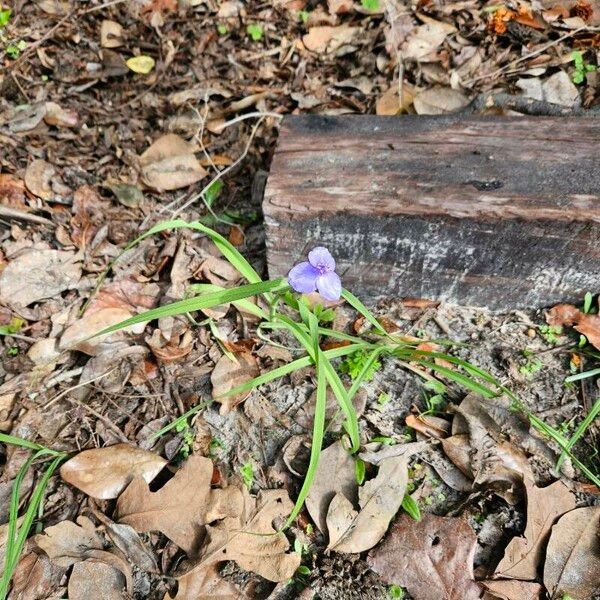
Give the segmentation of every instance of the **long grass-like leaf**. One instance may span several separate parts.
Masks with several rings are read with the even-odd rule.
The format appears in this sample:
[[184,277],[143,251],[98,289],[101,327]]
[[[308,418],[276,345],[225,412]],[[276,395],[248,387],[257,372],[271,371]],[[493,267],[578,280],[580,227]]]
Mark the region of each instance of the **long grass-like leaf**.
[[571,450],[598,416],[600,413],[600,398],[598,398],[589,412],[574,432],[567,442],[560,455],[556,465],[557,470],[559,470],[567,456],[569,455]]
[[282,290],[288,287],[284,279],[249,284],[221,291],[209,293],[205,295],[179,301],[141,313],[109,327],[97,333],[93,337],[104,335],[129,327],[136,324],[148,322],[159,318],[178,315],[213,307],[271,291]]
[[384,336],[388,336],[388,334],[376,318],[362,302],[353,294],[345,288],[342,292],[342,297],[354,308],[362,315]]

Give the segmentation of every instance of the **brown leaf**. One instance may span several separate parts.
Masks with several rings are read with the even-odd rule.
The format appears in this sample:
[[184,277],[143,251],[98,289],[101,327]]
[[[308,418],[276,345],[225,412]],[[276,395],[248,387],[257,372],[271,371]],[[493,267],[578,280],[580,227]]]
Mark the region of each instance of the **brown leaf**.
[[448,35],[456,31],[455,27],[449,24],[428,19],[428,22],[412,30],[402,47],[402,52],[404,59],[422,60],[428,58],[443,42]]
[[194,146],[175,134],[166,134],[159,138],[140,156],[141,174],[143,183],[149,187],[158,191],[167,191],[189,186],[205,177],[207,173],[201,166],[194,155]]
[[400,101],[399,94],[399,87],[397,81],[385,92],[379,97],[376,103],[376,114],[392,116],[406,112],[413,103],[414,96],[412,88],[405,83],[402,87],[402,101]]
[[478,600],[482,591],[473,579],[473,560],[476,547],[477,537],[464,518],[439,517],[428,513],[418,522],[403,514],[394,524],[382,544],[370,552],[367,561],[373,570],[378,573],[386,583],[406,587],[412,596],[421,600]]
[[402,504],[408,482],[407,457],[400,456],[386,459],[381,462],[378,474],[375,478],[368,481],[358,489],[360,511],[356,511],[350,501],[341,493],[336,494],[330,505],[327,516],[327,526],[330,540],[328,548],[339,552],[360,553],[373,547],[385,534],[390,523]]
[[160,531],[191,556],[197,551],[203,532],[203,525],[224,517],[239,514],[242,498],[239,490],[232,487],[225,489],[211,489],[213,466],[211,459],[195,456],[191,456],[177,473],[159,491],[151,492],[145,480],[137,476],[120,496],[117,503],[118,522],[130,525],[139,532]]
[[55,167],[43,160],[38,159],[31,162],[28,166],[25,173],[24,180],[26,186],[29,191],[36,196],[44,200],[48,200],[52,199],[54,195],[52,189],[51,183],[56,173]]
[[30,209],[25,202],[26,198],[26,190],[24,182],[16,178],[12,175],[4,173],[0,173],[0,203],[1,205],[10,207],[25,211],[29,211]]
[[46,553],[53,563],[66,568],[88,557],[92,553],[103,549],[103,541],[91,520],[86,517],[80,516],[77,520],[77,524],[70,521],[63,521],[53,526],[46,528],[43,533],[35,536],[34,540],[38,547]]
[[278,518],[283,520],[291,511],[294,506],[284,490],[269,490],[261,492],[256,499],[252,498],[244,487],[243,492],[243,505],[236,515],[228,517],[214,526],[206,527],[209,543],[201,552],[200,559],[192,569],[194,571],[198,569],[203,570],[222,561],[233,560],[242,568],[254,572],[271,581],[285,581],[293,575],[300,564],[300,555],[294,552],[288,554],[289,542],[283,533],[278,533],[273,526],[273,521]]
[[351,43],[359,32],[359,28],[346,25],[341,25],[336,27],[324,26],[311,27],[308,33],[303,36],[303,42],[305,47],[310,51],[318,53],[331,53],[338,49],[343,45]]
[[75,288],[81,276],[81,266],[76,255],[70,252],[54,250],[31,250],[12,260],[0,275],[0,298],[5,302],[15,307],[24,307],[40,300],[56,296],[65,290]]
[[61,106],[53,102],[45,102],[46,113],[43,119],[47,125],[58,127],[72,128],[77,126],[79,120],[78,115],[75,111],[62,108]]
[[199,567],[194,569],[177,579],[178,585],[178,589],[174,600],[241,600],[241,598],[245,598],[235,586],[221,577],[217,570],[217,564],[211,564],[202,568]]
[[327,0],[328,9],[330,14],[343,14],[353,12],[354,6],[353,0]]
[[109,447],[87,450],[80,453],[65,463],[60,470],[61,477],[67,482],[93,498],[102,499],[116,499],[135,477],[141,477],[144,481],[149,482],[162,470],[167,463],[165,459],[153,453],[125,443],[120,443]]
[[569,304],[560,304],[555,306],[547,312],[546,317],[548,324],[559,327],[566,326],[574,326],[577,331],[585,336],[588,340],[595,348],[600,349],[600,315],[584,313],[574,306]]
[[543,581],[552,598],[562,598],[567,595],[574,600],[590,600],[596,594],[600,593],[600,528],[600,505],[575,509],[565,515],[553,526],[546,552]]
[[525,480],[527,503],[527,521],[524,536],[513,538],[508,545],[503,558],[495,572],[495,576],[523,580],[536,580],[538,568],[542,560],[542,554],[553,524],[559,516],[575,508],[575,497],[562,482],[558,481],[545,488],[538,488],[529,480]]
[[131,527],[127,525],[115,523],[110,523],[106,525],[106,533],[114,544],[128,559],[132,563],[145,572],[155,573],[159,573],[159,571],[154,553],[145,546],[137,532]]
[[413,102],[414,107],[417,114],[434,115],[456,112],[463,108],[469,103],[469,99],[461,92],[448,87],[438,86],[434,86],[415,95]]
[[211,375],[211,383],[213,387],[213,396],[216,402],[221,404],[220,413],[223,415],[228,413],[236,406],[245,400],[250,391],[240,393],[229,396],[223,396],[235,387],[248,382],[260,374],[257,362],[252,354],[245,352],[234,355],[237,361],[232,361],[228,356],[224,355],[219,359]]
[[95,560],[90,559],[74,565],[68,584],[68,594],[69,600],[89,600],[93,599],[112,600],[125,600],[129,597],[125,591],[126,580],[121,571],[109,564]]
[[411,414],[405,418],[406,425],[426,436],[431,438],[442,439],[448,436],[450,429],[450,423],[446,420],[439,417],[428,415],[422,415],[416,416]]
[[66,570],[51,562],[45,554],[33,552],[29,552],[20,559],[12,579],[11,600],[35,600],[39,599],[65,597],[58,591]]
[[497,581],[485,581],[480,583],[498,600],[540,600],[543,589],[541,585],[536,583],[512,580],[501,580]]
[[322,451],[313,482],[305,502],[308,512],[322,534],[327,532],[327,513],[332,500],[336,494],[340,493],[353,502],[357,499],[357,489],[354,460],[349,452],[344,447],[341,441],[337,441]]
[[103,20],[101,26],[100,32],[101,44],[102,48],[116,48],[122,46],[124,42],[123,37],[123,28],[119,23],[111,20]]

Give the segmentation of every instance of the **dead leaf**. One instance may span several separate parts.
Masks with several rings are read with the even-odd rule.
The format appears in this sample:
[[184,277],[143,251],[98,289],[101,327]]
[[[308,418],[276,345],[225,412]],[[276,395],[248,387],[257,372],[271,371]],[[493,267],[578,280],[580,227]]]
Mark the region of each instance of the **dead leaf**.
[[71,521],[63,521],[53,526],[47,527],[42,534],[36,535],[34,539],[36,545],[46,553],[52,562],[62,567],[67,568],[80,561],[89,557],[92,552],[102,550],[104,546],[103,541],[91,520],[81,515],[77,520],[77,524]]
[[405,59],[409,59],[423,61],[427,58],[435,59],[432,54],[444,41],[447,36],[456,31],[455,27],[447,23],[435,21],[431,18],[428,22],[413,29],[402,46],[402,54]]
[[511,580],[501,580],[497,581],[483,581],[482,584],[493,596],[499,600],[540,600],[543,588],[540,584],[530,582]]
[[0,202],[3,206],[7,206],[21,210],[28,211],[30,210],[26,203],[26,189],[23,181],[16,178],[12,175],[4,173],[0,173]]
[[402,86],[402,101],[400,101],[399,94],[399,87],[397,82],[392,84],[390,88],[379,97],[376,103],[376,115],[387,115],[391,116],[407,112],[413,102],[414,96],[414,90],[409,84],[405,83]]
[[194,154],[194,146],[175,134],[170,133],[160,137],[140,156],[141,174],[143,183],[149,187],[158,191],[167,191],[189,186],[205,177],[207,173],[200,165]]
[[60,585],[66,570],[56,565],[43,553],[30,552],[21,557],[13,576],[10,596],[11,600],[36,600],[44,598],[61,598],[65,596],[60,591]]
[[104,562],[91,559],[75,564],[69,577],[68,590],[68,600],[89,600],[93,599],[112,600],[126,600],[129,596],[125,591],[126,581],[123,573],[113,566]]
[[92,497],[99,499],[116,499],[135,477],[140,477],[148,483],[166,466],[167,461],[158,455],[129,444],[122,443],[102,448],[93,449],[83,451],[65,463],[60,470],[61,477],[68,483]]
[[480,598],[481,591],[473,577],[473,560],[477,541],[477,537],[464,518],[441,517],[431,514],[425,514],[420,522],[416,522],[404,513],[394,524],[383,543],[369,553],[367,561],[373,570],[379,574],[386,583],[404,586],[412,596],[421,600],[476,600]]
[[565,71],[560,70],[543,82],[542,87],[545,100],[550,103],[572,108],[580,103],[579,93],[577,88],[569,76]]
[[405,421],[407,426],[424,435],[431,438],[442,439],[448,437],[450,430],[450,423],[444,419],[430,415],[422,415],[416,416],[411,414],[406,417]]
[[523,537],[516,537],[511,540],[506,549],[502,560],[495,571],[495,576],[521,580],[532,581],[536,579],[538,568],[542,560],[543,551],[553,524],[559,516],[575,508],[576,503],[575,497],[562,482],[558,481],[545,488],[537,488],[530,479],[525,481],[527,504],[527,521]]
[[177,579],[178,585],[178,589],[174,600],[239,600],[244,597],[235,586],[221,577],[217,570],[217,564],[212,564],[202,568],[199,567],[194,569]]
[[223,415],[228,413],[236,406],[246,399],[250,391],[240,393],[229,396],[224,396],[233,388],[248,382],[260,374],[257,362],[252,354],[245,352],[234,355],[237,361],[233,361],[225,355],[221,356],[216,365],[211,375],[211,383],[213,387],[213,396],[216,402],[221,404],[220,413]]
[[108,327],[116,324],[132,316],[131,311],[121,308],[103,308],[92,313],[87,312],[66,329],[60,339],[59,350],[78,350],[90,355],[96,355],[102,352],[108,345],[124,339],[126,331],[141,333],[146,325],[142,324],[100,336],[91,337]]
[[584,313],[575,306],[568,304],[558,304],[547,312],[546,319],[549,325],[557,327],[572,326],[580,333],[586,336],[588,342],[596,348],[600,350],[600,315]]
[[116,48],[122,46],[124,42],[123,37],[123,28],[119,23],[111,20],[103,20],[101,26],[100,34],[101,40],[101,46],[104,48]]
[[213,474],[213,465],[211,460],[203,457],[191,456],[173,478],[156,492],[151,492],[147,483],[141,477],[136,477],[120,496],[117,503],[118,522],[130,525],[139,532],[160,531],[181,548],[189,555],[193,555],[198,549],[202,536],[204,524],[240,513],[242,498],[239,490],[232,487],[225,489],[211,489],[211,482]]
[[600,505],[576,509],[566,514],[553,526],[546,552],[543,581],[552,598],[564,598],[567,594],[574,600],[590,600],[600,592],[600,539]]
[[338,49],[343,45],[350,44],[361,29],[357,27],[353,27],[346,25],[334,26],[323,26],[311,27],[308,33],[303,36],[302,40],[307,50],[318,53],[331,53]]
[[51,200],[54,196],[52,189],[51,183],[56,173],[56,168],[52,165],[45,161],[40,159],[36,159],[29,164],[25,172],[24,181],[27,188],[34,195],[44,200]]
[[37,301],[56,296],[65,290],[74,288],[79,281],[82,271],[78,256],[71,252],[54,250],[32,250],[22,254],[10,261],[7,267],[0,274],[0,300],[16,308],[25,307]]
[[358,492],[360,511],[356,511],[350,501],[341,493],[337,493],[331,502],[327,516],[327,526],[329,534],[329,548],[339,552],[358,553],[368,550],[377,544],[385,534],[391,521],[401,506],[408,482],[407,457],[400,456],[383,460],[380,465],[378,475],[358,488]]
[[79,121],[78,114],[72,110],[66,110],[59,105],[53,102],[45,102],[46,113],[44,119],[45,123],[50,126],[72,128],[77,126]]
[[415,95],[413,102],[415,110],[418,114],[434,115],[450,113],[458,111],[468,105],[469,101],[467,97],[461,92],[448,87],[434,86]]
[[355,472],[354,460],[349,452],[344,447],[341,441],[337,441],[322,451],[313,482],[305,502],[306,507],[311,517],[322,533],[327,533],[327,513],[332,500],[339,492],[353,503],[357,500],[357,486]]
[[354,4],[353,0],[327,0],[328,9],[330,14],[343,14],[353,12],[354,8]]
[[244,487],[243,492],[243,503],[237,513],[212,526],[207,527],[208,544],[202,551],[199,562],[193,567],[194,571],[198,569],[203,570],[209,566],[224,561],[233,560],[243,569],[254,572],[271,581],[279,582],[289,579],[295,572],[300,564],[300,555],[294,552],[288,553],[289,543],[285,535],[273,528],[273,521],[278,518],[283,520],[291,511],[294,506],[284,490],[269,490],[261,492],[256,499],[252,498]]
[[159,573],[159,569],[157,565],[154,553],[145,546],[137,532],[133,528],[128,525],[113,523],[106,524],[106,532],[114,544],[128,559],[131,562],[144,572],[155,573]]

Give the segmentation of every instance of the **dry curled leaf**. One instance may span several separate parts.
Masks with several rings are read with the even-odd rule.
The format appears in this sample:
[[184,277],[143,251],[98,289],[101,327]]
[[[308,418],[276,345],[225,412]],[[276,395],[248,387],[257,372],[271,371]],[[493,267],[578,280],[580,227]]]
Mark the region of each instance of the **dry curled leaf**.
[[448,35],[456,31],[455,27],[449,24],[430,19],[427,23],[413,29],[402,46],[402,54],[405,59],[410,59],[423,61],[431,56],[443,42]]
[[51,183],[56,173],[56,168],[52,165],[45,161],[40,159],[36,159],[29,164],[25,172],[24,181],[25,185],[30,192],[36,196],[44,200],[48,200],[52,199],[54,195],[52,189]]
[[200,180],[206,176],[206,171],[201,166],[195,156],[193,145],[175,134],[166,134],[157,139],[140,157],[141,175],[143,183],[149,187],[158,191],[166,191],[186,187]]
[[31,250],[12,260],[0,275],[0,300],[16,308],[25,307],[37,301],[56,296],[65,290],[74,288],[79,281],[82,272],[78,257],[74,253],[55,250]]
[[[493,595],[494,599],[503,600],[540,600],[543,588],[540,584],[531,582],[512,580],[499,580],[495,581],[483,581],[482,584],[489,593]],[[483,598],[486,600],[487,596]]]
[[527,517],[526,526],[523,537],[516,537],[511,540],[506,549],[502,560],[496,569],[495,576],[499,577],[531,581],[536,579],[538,568],[542,560],[543,551],[553,524],[559,516],[575,508],[575,497],[562,482],[558,481],[545,488],[538,488],[530,481],[526,479],[525,483],[527,503]]
[[275,519],[283,520],[291,511],[294,506],[284,490],[269,490],[261,492],[256,499],[251,497],[244,487],[242,505],[234,516],[230,516],[213,526],[207,526],[208,545],[202,550],[198,561],[191,571],[201,570],[201,577],[206,576],[202,571],[222,561],[233,560],[242,568],[254,572],[271,581],[279,582],[287,580],[293,575],[300,564],[300,555],[294,552],[289,553],[289,542],[283,533],[277,531],[273,524]]
[[341,493],[337,493],[331,502],[327,516],[327,526],[329,534],[329,548],[339,552],[359,553],[374,547],[385,534],[390,523],[402,504],[408,482],[407,458],[402,456],[385,459],[381,462],[377,476],[358,488],[358,494],[360,510],[356,511],[350,501]]
[[311,517],[321,532],[327,533],[327,513],[332,500],[336,494],[340,493],[353,502],[357,499],[357,489],[354,460],[349,452],[344,447],[341,441],[337,441],[322,451],[320,459],[311,488],[306,499],[306,507]]
[[117,497],[135,477],[141,477],[148,483],[162,470],[167,463],[165,459],[153,453],[124,443],[102,448],[85,450],[69,460],[60,469],[61,477],[68,483],[79,489],[91,497],[99,499],[112,499]]
[[198,549],[202,536],[204,524],[240,513],[242,497],[239,490],[232,487],[225,489],[212,489],[213,465],[210,459],[197,456],[191,456],[173,478],[157,491],[152,492],[143,478],[136,477],[120,496],[117,503],[117,517],[119,522],[130,525],[139,532],[160,531],[190,555],[194,554]]
[[308,33],[303,36],[303,42],[305,47],[312,52],[321,53],[331,53],[338,49],[343,45],[351,43],[359,32],[359,28],[346,25],[334,26],[321,26],[311,27]]
[[435,115],[456,112],[467,106],[469,102],[468,98],[461,92],[450,87],[434,86],[415,95],[413,102],[416,114]]
[[259,375],[259,370],[257,362],[253,355],[246,352],[235,354],[236,361],[231,360],[228,356],[224,355],[219,359],[211,375],[211,383],[213,387],[213,396],[215,400],[221,404],[220,414],[226,414],[236,406],[245,400],[251,391],[242,392],[232,395],[226,395],[231,389],[248,382]]
[[480,598],[481,591],[473,577],[473,560],[477,541],[477,537],[464,518],[439,517],[428,513],[417,523],[404,513],[394,524],[382,544],[370,552],[367,561],[373,570],[378,573],[386,583],[404,586],[412,596],[421,600],[476,600]]
[[[222,578],[217,569],[217,564],[211,564],[204,567],[198,567],[185,574],[177,579],[178,585],[177,593],[173,600],[240,600],[246,596],[242,596],[239,590],[231,583]],[[163,599],[167,600],[170,596]]]
[[119,23],[114,21],[106,19],[102,21],[100,32],[101,44],[102,48],[116,48],[124,44],[123,35],[123,28]]
[[588,340],[595,348],[600,349],[600,315],[584,313],[575,306],[568,304],[558,304],[547,312],[546,319],[549,325],[557,327],[569,327],[574,326],[577,331],[585,336]]
[[576,509],[566,514],[553,526],[546,552],[543,581],[552,598],[563,598],[568,595],[574,600],[590,600],[600,592],[600,515],[600,505]]

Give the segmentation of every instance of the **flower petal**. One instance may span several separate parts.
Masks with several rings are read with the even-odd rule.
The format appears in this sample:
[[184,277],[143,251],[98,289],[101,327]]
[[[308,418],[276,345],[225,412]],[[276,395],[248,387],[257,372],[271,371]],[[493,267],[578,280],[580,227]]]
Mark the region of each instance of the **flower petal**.
[[324,299],[332,301],[339,300],[342,291],[342,287],[340,277],[334,272],[328,272],[319,276],[316,281],[316,286],[319,293]]
[[335,260],[327,248],[323,247],[317,247],[308,252],[308,259],[311,265],[315,267],[324,269],[326,271],[334,271],[336,265]]
[[302,262],[292,268],[288,275],[288,284],[296,291],[302,293],[310,293],[316,291],[316,281],[319,276],[319,271],[308,262]]

